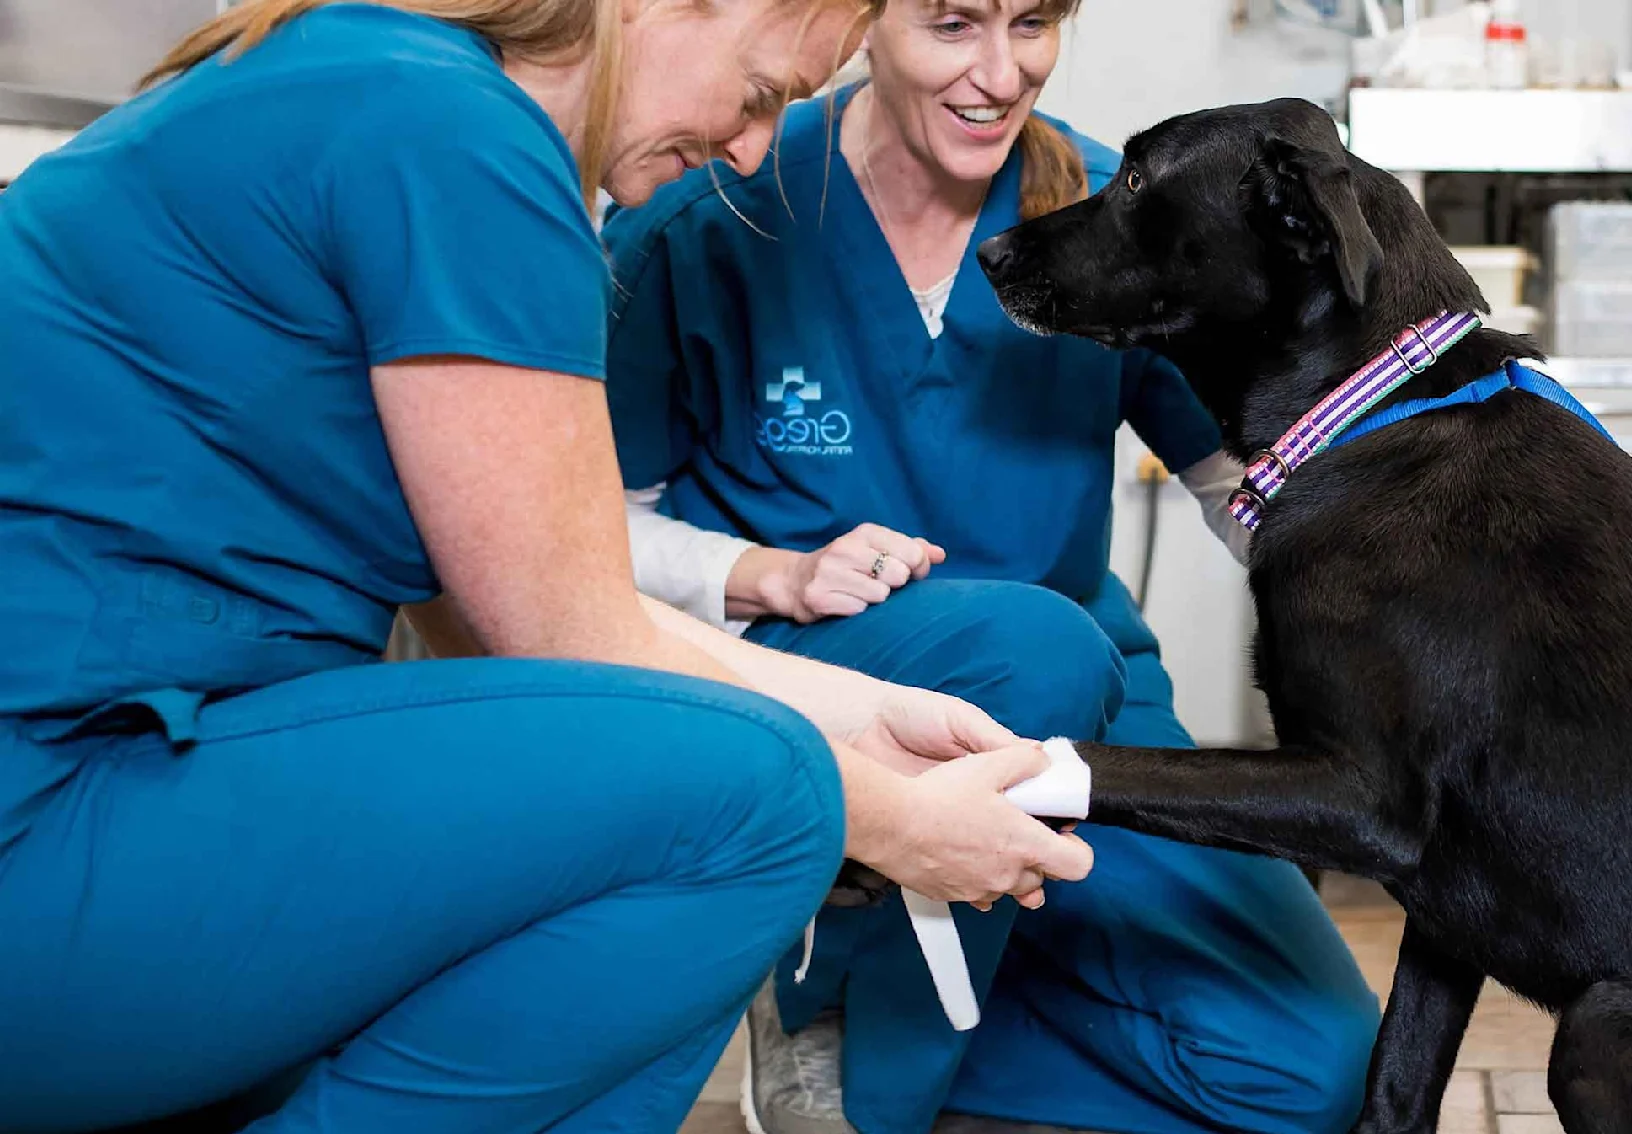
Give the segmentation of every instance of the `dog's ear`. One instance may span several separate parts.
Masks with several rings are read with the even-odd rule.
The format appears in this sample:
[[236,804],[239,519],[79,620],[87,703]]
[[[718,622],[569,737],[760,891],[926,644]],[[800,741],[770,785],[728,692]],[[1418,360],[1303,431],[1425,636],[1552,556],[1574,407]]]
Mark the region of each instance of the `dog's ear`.
[[1364,307],[1369,297],[1371,284],[1383,261],[1383,250],[1361,212],[1350,168],[1341,149],[1333,152],[1277,138],[1267,138],[1244,183],[1273,240],[1287,247],[1305,263],[1314,263],[1330,254],[1334,259],[1344,293],[1354,307]]

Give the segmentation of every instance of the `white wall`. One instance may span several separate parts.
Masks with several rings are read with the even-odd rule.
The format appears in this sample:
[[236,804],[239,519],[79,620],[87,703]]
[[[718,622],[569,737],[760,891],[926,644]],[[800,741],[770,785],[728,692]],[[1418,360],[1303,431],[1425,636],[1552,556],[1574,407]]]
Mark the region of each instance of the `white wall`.
[[1040,107],[1118,149],[1130,134],[1175,114],[1216,105],[1296,95],[1322,102],[1341,91],[1346,78],[1346,40],[1337,34],[1300,31],[1269,22],[1255,22],[1238,34],[1230,29],[1230,0],[1083,0],[1079,14],[1066,33],[1062,59],[1040,102]]

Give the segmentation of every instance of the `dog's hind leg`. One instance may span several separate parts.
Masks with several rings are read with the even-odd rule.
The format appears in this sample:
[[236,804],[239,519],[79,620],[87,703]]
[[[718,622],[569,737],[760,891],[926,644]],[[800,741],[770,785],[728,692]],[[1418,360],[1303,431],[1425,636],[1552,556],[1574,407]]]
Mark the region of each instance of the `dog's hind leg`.
[[1392,988],[1371,1063],[1364,1108],[1355,1134],[1435,1134],[1443,1096],[1485,976],[1474,968],[1443,953],[1408,920],[1402,941]]
[[1075,747],[1093,772],[1093,795],[1088,822],[1161,836],[1183,842],[1268,855],[1306,866],[1392,881],[1409,872],[1419,860],[1425,835],[1423,793],[1392,785],[1379,767],[1320,751],[1137,748],[1080,743]]
[[1632,1131],[1632,982],[1616,981],[1596,984],[1564,1012],[1554,1043],[1549,1072],[1549,1093],[1567,1134],[1627,1134]]

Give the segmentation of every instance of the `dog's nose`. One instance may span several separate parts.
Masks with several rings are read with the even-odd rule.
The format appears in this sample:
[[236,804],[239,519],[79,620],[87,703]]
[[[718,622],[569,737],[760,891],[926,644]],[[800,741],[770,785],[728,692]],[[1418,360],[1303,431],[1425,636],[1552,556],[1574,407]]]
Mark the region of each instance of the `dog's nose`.
[[1007,234],[1001,234],[984,240],[977,248],[977,258],[983,270],[991,279],[1013,265],[1016,256],[1013,243]]

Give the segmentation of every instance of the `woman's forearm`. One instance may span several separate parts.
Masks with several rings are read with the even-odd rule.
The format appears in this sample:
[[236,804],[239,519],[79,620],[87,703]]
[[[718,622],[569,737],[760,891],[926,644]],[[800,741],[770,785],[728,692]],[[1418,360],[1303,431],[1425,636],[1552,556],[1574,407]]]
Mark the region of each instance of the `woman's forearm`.
[[[830,736],[842,735],[867,725],[883,694],[884,684],[864,675],[756,646],[716,629],[645,595],[640,600],[655,632],[643,648],[637,645],[623,656],[593,659],[673,671],[754,689],[799,711]],[[440,658],[484,656],[490,653],[463,619],[450,595],[407,609],[409,620],[434,655]]]
[[[825,674],[827,668],[745,643],[652,600],[644,600],[658,630],[649,665],[737,685],[750,686],[780,701],[766,685],[798,690],[808,667],[817,671],[815,686],[836,679],[837,686],[847,685],[846,670]],[[846,856],[874,866],[888,862],[903,837],[902,819],[907,808],[902,793],[903,777],[877,761],[847,746],[801,705],[785,702],[811,719],[828,735],[845,790]],[[479,656],[486,654],[450,599],[446,597],[407,609],[408,618],[433,654],[441,658]],[[687,640],[694,633],[689,627],[701,628],[695,635],[707,648]],[[714,656],[717,650],[732,660]]]
[[846,735],[864,728],[874,717],[888,687],[884,683],[862,674],[761,647],[716,630],[643,595],[642,600],[654,623],[665,632],[693,646],[739,675],[746,684],[804,714],[832,737]]

